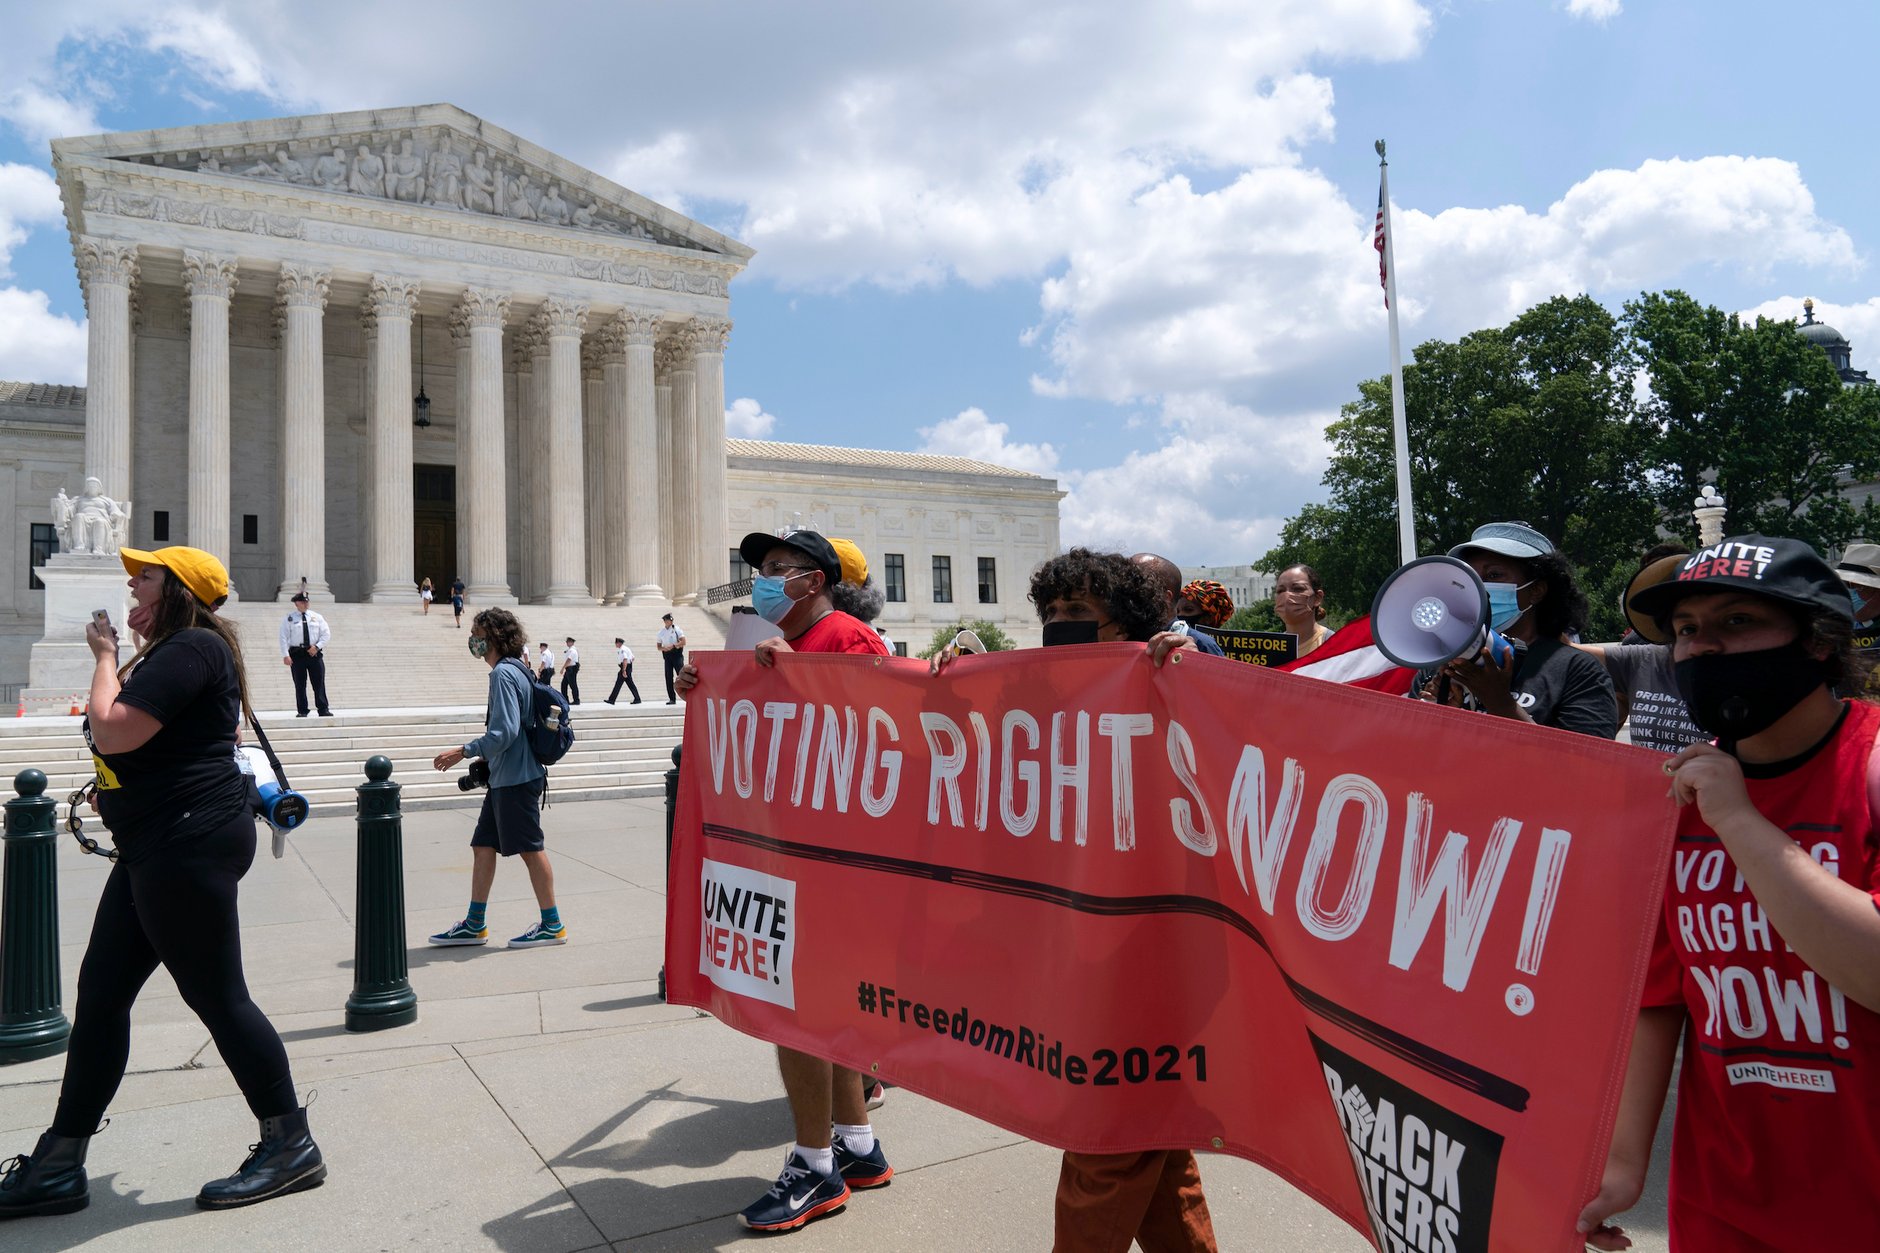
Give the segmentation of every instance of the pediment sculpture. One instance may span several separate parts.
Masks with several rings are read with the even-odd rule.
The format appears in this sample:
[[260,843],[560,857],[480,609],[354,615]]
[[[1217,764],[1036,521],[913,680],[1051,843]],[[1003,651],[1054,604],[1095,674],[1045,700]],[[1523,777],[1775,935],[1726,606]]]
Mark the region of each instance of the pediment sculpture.
[[456,210],[692,248],[700,245],[583,191],[578,193],[555,177],[442,129],[403,135],[388,142],[381,136],[350,136],[312,142],[285,143],[122,157],[126,161],[267,181],[412,205]]

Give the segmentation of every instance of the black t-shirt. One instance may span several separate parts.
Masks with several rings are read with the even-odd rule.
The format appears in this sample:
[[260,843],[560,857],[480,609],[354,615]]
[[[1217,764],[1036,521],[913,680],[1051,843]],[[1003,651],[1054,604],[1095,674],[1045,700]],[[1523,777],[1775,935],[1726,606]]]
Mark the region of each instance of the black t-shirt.
[[[1555,639],[1542,639],[1530,644],[1514,643],[1518,659],[1511,687],[1516,700],[1536,724],[1611,739],[1617,735],[1619,720],[1613,683],[1599,660]],[[1434,671],[1420,671],[1414,691],[1419,691]],[[1464,692],[1463,704],[1465,708],[1479,709],[1473,697]]]
[[117,701],[147,713],[162,725],[141,747],[122,753],[100,754],[92,744],[89,718],[83,725],[88,746],[92,747],[99,784],[98,810],[124,860],[134,863],[167,844],[212,831],[248,808],[246,781],[234,762],[235,738],[240,716],[240,690],[232,653],[221,637],[209,630],[194,628],[177,632],[151,649],[127,678]]

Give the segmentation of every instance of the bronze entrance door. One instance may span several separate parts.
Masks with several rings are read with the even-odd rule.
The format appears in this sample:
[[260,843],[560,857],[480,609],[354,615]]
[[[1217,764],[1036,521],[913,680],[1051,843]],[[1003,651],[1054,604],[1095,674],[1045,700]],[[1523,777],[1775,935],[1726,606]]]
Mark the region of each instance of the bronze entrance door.
[[448,610],[450,581],[462,572],[455,569],[456,555],[455,466],[415,464],[413,468],[414,512],[414,555],[413,578],[418,583],[428,576],[432,581],[435,600]]

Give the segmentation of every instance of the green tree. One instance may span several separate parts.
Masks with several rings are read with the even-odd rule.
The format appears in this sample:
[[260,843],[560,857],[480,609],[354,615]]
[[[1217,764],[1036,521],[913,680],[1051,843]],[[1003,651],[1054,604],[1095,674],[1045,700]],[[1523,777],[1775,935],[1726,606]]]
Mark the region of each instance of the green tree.
[[1645,413],[1661,433],[1651,464],[1654,491],[1667,529],[1694,543],[1691,502],[1699,483],[1713,479],[1728,503],[1727,532],[1755,531],[1801,539],[1824,550],[1876,529],[1880,519],[1871,500],[1857,510],[1842,493],[1845,486],[1880,474],[1880,387],[1845,387],[1824,352],[1801,336],[1790,321],[1759,318],[1750,326],[1679,291],[1643,295],[1625,306],[1625,323],[1634,361],[1650,380]]
[[1282,632],[1287,629],[1275,610],[1273,600],[1269,598],[1237,609],[1224,625],[1224,629]]
[[[1431,341],[1420,346],[1404,375],[1416,531],[1422,553],[1444,552],[1485,521],[1522,520],[1552,537],[1598,588],[1622,570],[1629,576],[1638,552],[1651,543],[1658,510],[1644,483],[1655,434],[1638,413],[1632,397],[1632,362],[1618,321],[1597,302],[1585,296],[1546,300],[1502,328],[1474,332],[1457,342]],[[1270,573],[1302,560],[1316,568],[1327,588],[1328,610],[1343,620],[1367,612],[1374,590],[1398,564],[1395,475],[1388,379],[1361,382],[1358,397],[1326,431],[1333,452],[1323,480],[1329,499],[1307,507],[1283,526],[1279,544],[1256,563]],[[1623,627],[1615,603],[1594,598],[1592,632],[1613,638]]]
[[1014,650],[1018,645],[990,620],[978,619],[969,621],[962,620],[952,625],[936,629],[929,646],[915,655],[927,660],[950,644],[961,630],[970,630],[974,632],[989,652]]

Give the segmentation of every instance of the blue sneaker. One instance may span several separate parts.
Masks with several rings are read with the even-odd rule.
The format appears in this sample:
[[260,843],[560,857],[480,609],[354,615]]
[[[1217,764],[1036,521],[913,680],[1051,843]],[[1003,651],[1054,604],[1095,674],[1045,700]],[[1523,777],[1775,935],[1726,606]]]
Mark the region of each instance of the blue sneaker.
[[879,1137],[870,1152],[865,1155],[855,1154],[847,1148],[842,1137],[838,1135],[832,1138],[837,1172],[851,1189],[865,1190],[886,1185],[895,1173],[886,1160]]
[[840,1173],[821,1174],[810,1167],[799,1153],[792,1151],[777,1181],[766,1194],[739,1214],[739,1221],[750,1230],[775,1232],[795,1229],[840,1210],[848,1201],[851,1191]]
[[473,927],[465,920],[442,932],[428,937],[428,943],[434,946],[456,946],[483,945],[487,943],[488,935],[487,927]]
[[514,949],[566,944],[566,930],[565,925],[550,927],[539,921],[523,934],[508,941],[507,947]]

